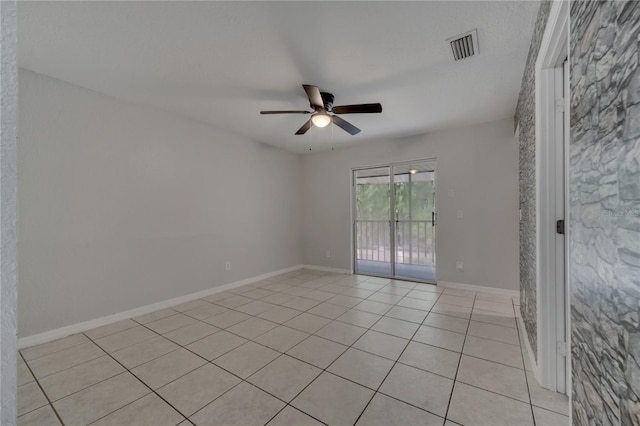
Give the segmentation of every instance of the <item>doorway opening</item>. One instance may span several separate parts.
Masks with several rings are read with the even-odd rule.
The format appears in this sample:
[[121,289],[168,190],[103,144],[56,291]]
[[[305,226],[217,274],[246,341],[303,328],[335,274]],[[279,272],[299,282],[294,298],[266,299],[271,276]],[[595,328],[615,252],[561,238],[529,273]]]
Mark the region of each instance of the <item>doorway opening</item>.
[[435,228],[437,223],[435,203],[436,183],[435,160],[428,160],[394,164],[362,169],[353,170],[353,231],[354,269],[356,273],[375,276],[395,278],[432,283],[436,282]]

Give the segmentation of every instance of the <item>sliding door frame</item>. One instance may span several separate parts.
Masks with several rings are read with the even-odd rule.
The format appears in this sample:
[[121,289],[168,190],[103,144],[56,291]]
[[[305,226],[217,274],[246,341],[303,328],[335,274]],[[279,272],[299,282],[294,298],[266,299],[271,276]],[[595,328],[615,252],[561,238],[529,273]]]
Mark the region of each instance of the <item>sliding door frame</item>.
[[[437,157],[422,159],[408,160],[397,162],[355,167],[351,168],[351,223],[352,227],[351,238],[351,245],[352,267],[353,273],[358,273],[357,266],[357,223],[356,176],[358,171],[380,168],[389,168],[389,224],[391,261],[391,275],[387,276],[371,274],[366,274],[369,276],[405,281],[420,282],[431,284],[437,284],[437,265],[436,268],[436,280],[432,281],[403,277],[396,277],[395,270],[396,258],[395,217],[395,198],[394,167],[403,166],[419,163],[434,163],[434,196],[436,201],[437,199]],[[434,252],[437,249],[435,224],[431,223],[434,228],[433,240]],[[437,200],[434,205],[435,219],[438,215],[437,212]],[[437,251],[434,258],[438,258]]]

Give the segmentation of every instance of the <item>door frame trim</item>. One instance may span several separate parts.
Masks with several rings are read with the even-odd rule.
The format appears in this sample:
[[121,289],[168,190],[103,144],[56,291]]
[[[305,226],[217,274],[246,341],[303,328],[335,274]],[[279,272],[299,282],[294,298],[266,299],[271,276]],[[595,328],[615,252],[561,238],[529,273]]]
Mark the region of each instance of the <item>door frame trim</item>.
[[[537,272],[536,276],[538,353],[536,377],[541,386],[551,390],[566,393],[570,390],[570,345],[568,299],[568,255],[569,230],[567,225],[569,216],[568,198],[568,140],[565,136],[565,124],[569,114],[562,115],[566,102],[558,105],[558,99],[565,97],[558,85],[558,78],[562,78],[564,60],[569,57],[569,2],[553,1],[535,67],[536,165],[536,201],[537,221],[536,243]],[[564,250],[557,245],[555,223],[557,219],[565,219]],[[556,211],[560,206],[557,201],[560,191],[564,191],[564,218],[556,218]],[[561,366],[558,353],[562,342],[566,342],[566,363]],[[564,175],[560,175],[556,169],[558,153],[564,153],[563,165]],[[565,271],[558,271],[561,266]]]

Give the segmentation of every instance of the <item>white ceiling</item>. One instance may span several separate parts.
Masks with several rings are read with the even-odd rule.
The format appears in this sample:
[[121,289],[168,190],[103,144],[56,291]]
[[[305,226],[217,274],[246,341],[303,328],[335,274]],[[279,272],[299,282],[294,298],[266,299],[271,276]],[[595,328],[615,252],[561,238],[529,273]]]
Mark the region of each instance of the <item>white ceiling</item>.
[[[19,66],[123,99],[171,111],[256,140],[300,153],[383,137],[395,137],[499,119],[513,116],[539,2],[516,1],[362,2],[19,2]],[[338,128],[313,129],[304,136],[293,135],[309,116],[260,116],[258,112],[265,109],[308,109],[308,102],[301,85],[313,84],[335,95],[335,105],[382,102],[383,114],[341,116],[363,130],[358,136],[351,136]],[[474,28],[478,30],[480,55],[455,63],[446,39]]]

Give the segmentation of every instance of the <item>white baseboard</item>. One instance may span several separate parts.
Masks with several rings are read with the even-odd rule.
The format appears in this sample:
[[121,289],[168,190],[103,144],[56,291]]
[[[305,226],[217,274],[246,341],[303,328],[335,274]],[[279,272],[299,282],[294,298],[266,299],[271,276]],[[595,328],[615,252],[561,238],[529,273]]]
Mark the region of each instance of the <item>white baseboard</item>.
[[352,274],[352,271],[348,269],[345,269],[328,267],[312,265],[302,265],[302,268],[307,269],[316,270],[326,272],[331,272],[343,274]]
[[314,269],[313,267],[299,264],[294,266],[256,276],[230,283],[182,296],[151,304],[91,320],[82,322],[21,338],[19,338],[17,344],[20,349],[40,344],[98,327],[166,308],[228,290],[275,276],[303,268]]
[[505,295],[513,297],[519,297],[520,295],[519,290],[511,290],[499,288],[482,286],[476,285],[459,283],[444,281],[438,281],[437,285],[442,287],[459,289],[475,291],[485,292]]
[[535,378],[539,385],[541,382],[541,373],[538,365],[537,360],[531,347],[530,342],[527,331],[521,316],[519,309],[517,311],[519,320],[517,322],[521,336],[523,336],[524,345],[527,352],[529,362]]

